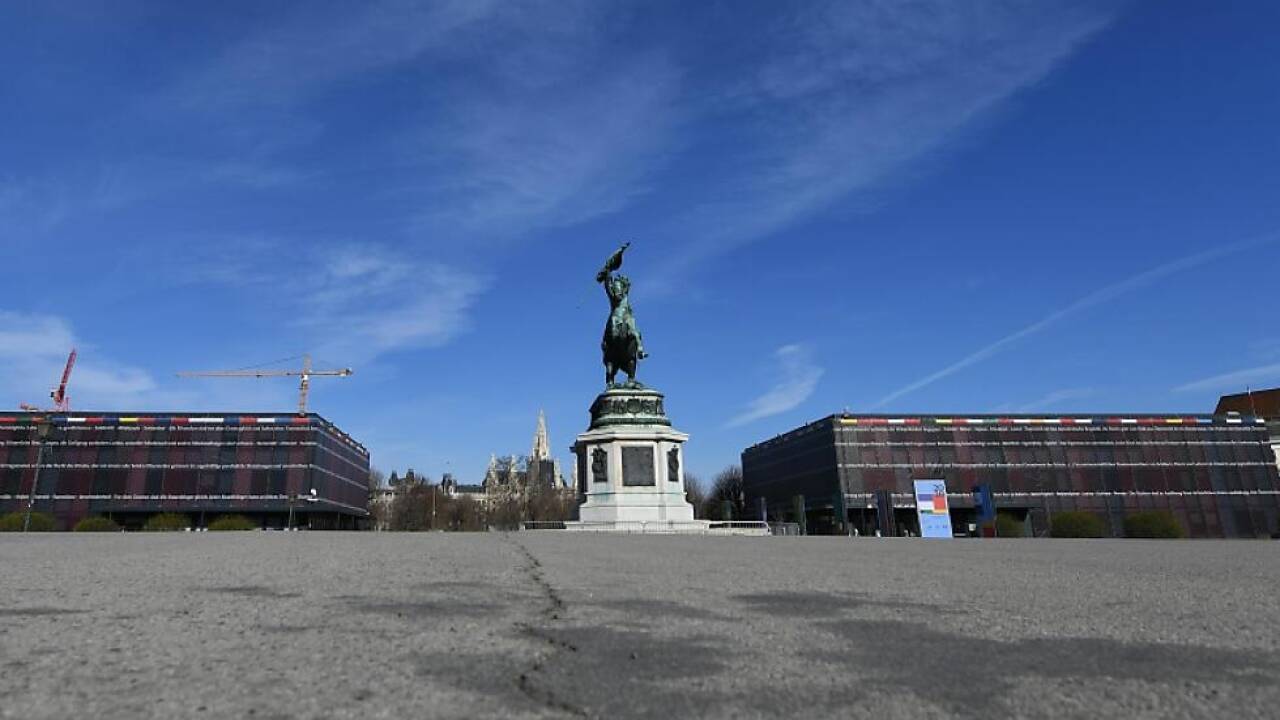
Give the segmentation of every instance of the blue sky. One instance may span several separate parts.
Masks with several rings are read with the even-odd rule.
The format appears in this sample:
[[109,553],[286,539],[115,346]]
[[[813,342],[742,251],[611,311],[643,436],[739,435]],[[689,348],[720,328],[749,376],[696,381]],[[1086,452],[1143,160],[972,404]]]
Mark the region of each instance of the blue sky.
[[42,401],[72,343],[82,351],[70,392],[76,409],[290,411],[296,392],[289,381],[178,380],[176,370],[249,366],[310,351],[324,364],[355,367],[353,378],[315,381],[312,406],[371,447],[377,467],[479,478],[491,452],[527,452],[540,407],[563,459],[603,381],[598,345],[608,303],[592,276],[620,241],[633,241],[624,268],[649,353],[639,378],[666,392],[673,421],[690,434],[689,469],[706,478],[751,444],[831,412],[1210,412],[1219,394],[1280,384],[1280,342],[1268,297],[1280,256],[1280,105],[1280,6],[1270,2],[992,2],[703,3],[469,2],[428,3],[5,3],[0,14],[0,395],[5,406]]

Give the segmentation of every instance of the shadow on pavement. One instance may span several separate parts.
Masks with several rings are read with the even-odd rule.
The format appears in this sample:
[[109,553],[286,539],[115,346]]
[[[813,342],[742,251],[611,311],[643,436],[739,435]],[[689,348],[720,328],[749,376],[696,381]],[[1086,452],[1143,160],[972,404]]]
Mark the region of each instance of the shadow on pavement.
[[281,591],[261,585],[244,585],[242,586],[232,586],[203,588],[209,592],[220,593],[255,598],[265,598],[280,599],[301,597],[302,593],[290,591]]
[[[906,691],[927,702],[962,716],[1008,715],[1007,698],[1019,682],[1029,680],[1138,681],[1161,684],[1226,683],[1239,690],[1249,688],[1273,688],[1280,663],[1273,653],[1255,652],[1089,638],[1033,638],[1008,642],[937,630],[923,624],[896,620],[845,619],[822,624],[837,639],[834,648],[807,653],[812,659],[835,665],[851,676]],[[1097,690],[1096,682],[1084,687]]]
[[731,618],[699,607],[673,601],[638,598],[626,599],[590,601],[583,604],[627,615],[641,616],[647,619],[656,618],[686,618],[708,620],[730,620]]
[[747,605],[750,611],[784,617],[835,617],[849,610],[872,608],[927,610],[932,613],[949,614],[957,612],[953,609],[916,601],[875,599],[855,593],[841,594],[837,593],[780,591],[776,592],[736,595],[732,599]]
[[31,608],[0,608],[0,617],[28,617],[51,616],[83,613],[88,611],[76,609],[69,609],[46,607],[35,607]]

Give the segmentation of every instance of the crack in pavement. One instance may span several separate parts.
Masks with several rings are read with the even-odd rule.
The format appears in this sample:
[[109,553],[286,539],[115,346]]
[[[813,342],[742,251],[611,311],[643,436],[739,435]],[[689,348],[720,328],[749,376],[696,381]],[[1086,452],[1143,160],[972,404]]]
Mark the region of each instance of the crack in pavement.
[[[587,711],[563,699],[550,690],[537,685],[534,678],[541,672],[555,655],[565,652],[578,652],[578,646],[556,637],[539,626],[524,622],[516,622],[516,627],[522,634],[544,643],[550,650],[540,655],[526,671],[519,674],[516,684],[520,691],[531,699],[549,708],[577,717],[591,717]],[[504,533],[502,537],[516,548],[525,561],[521,568],[530,578],[545,601],[540,613],[544,623],[559,622],[564,615],[567,606],[557,591],[546,578],[542,564],[525,545],[508,533]]]

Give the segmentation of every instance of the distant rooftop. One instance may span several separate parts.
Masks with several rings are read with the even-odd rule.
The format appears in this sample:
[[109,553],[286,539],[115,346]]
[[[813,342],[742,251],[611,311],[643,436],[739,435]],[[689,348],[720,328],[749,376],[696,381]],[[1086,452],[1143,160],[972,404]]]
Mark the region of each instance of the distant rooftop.
[[1280,388],[1272,388],[1222,396],[1219,400],[1215,410],[1215,414],[1239,413],[1243,415],[1254,415],[1269,419],[1280,418]]

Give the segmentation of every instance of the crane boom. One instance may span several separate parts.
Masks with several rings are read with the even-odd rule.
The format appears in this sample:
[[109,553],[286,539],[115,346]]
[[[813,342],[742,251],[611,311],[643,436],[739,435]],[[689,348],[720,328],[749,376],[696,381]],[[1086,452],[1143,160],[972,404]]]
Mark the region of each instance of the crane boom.
[[50,393],[54,403],[54,410],[58,412],[66,412],[70,410],[70,403],[67,394],[67,389],[70,377],[77,358],[77,350],[73,347],[69,355],[62,375],[58,387]]
[[254,377],[258,378],[271,377],[301,376],[305,375],[320,376],[347,376],[353,374],[353,370],[347,369],[338,370],[314,370],[308,373],[295,370],[279,371],[265,371],[257,370],[235,371],[184,371],[176,374],[180,377]]
[[[70,352],[58,385],[50,390],[49,394],[53,402],[53,409],[43,412],[70,412],[70,399],[67,391],[71,374],[77,358],[77,349],[73,347]],[[42,412],[41,408],[27,403],[20,403],[20,409],[27,412]]]
[[184,371],[176,374],[180,377],[253,377],[257,378],[272,377],[300,377],[298,413],[303,416],[306,412],[311,376],[346,377],[352,375],[354,371],[350,368],[345,368],[329,370],[316,370],[312,368],[310,355],[304,355],[302,369],[262,370],[224,370],[202,371]]

